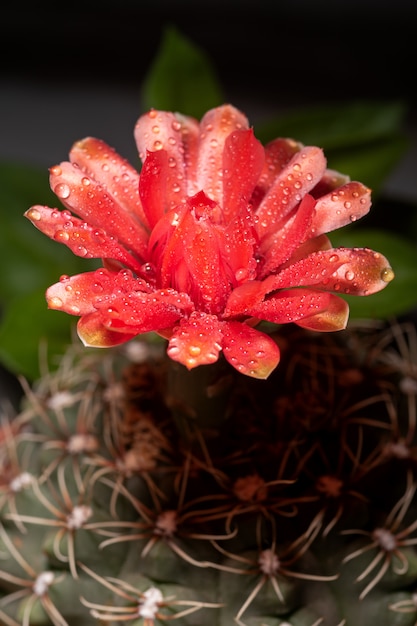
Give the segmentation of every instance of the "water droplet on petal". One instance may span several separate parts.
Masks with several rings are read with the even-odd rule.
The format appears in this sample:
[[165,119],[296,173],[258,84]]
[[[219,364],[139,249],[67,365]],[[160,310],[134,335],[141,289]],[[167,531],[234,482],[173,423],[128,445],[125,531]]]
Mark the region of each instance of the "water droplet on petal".
[[337,254],[333,254],[329,257],[329,261],[333,263],[338,261],[339,260],[339,256]]
[[41,214],[38,209],[32,208],[27,212],[28,219],[35,221],[40,221],[41,219]]
[[97,229],[93,231],[92,235],[94,239],[95,239],[97,243],[104,243],[106,239],[106,235],[105,232],[100,229]]
[[346,270],[345,276],[346,280],[351,281],[355,278],[355,275],[353,271],[352,270],[348,270],[347,272]]
[[191,345],[188,349],[189,354],[193,357],[196,357],[200,355],[201,353],[201,349],[199,346]]
[[96,292],[102,292],[103,290],[103,285],[99,282],[97,281],[92,284],[92,289]]
[[71,192],[70,188],[67,184],[63,183],[60,183],[55,186],[54,191],[54,192],[59,198],[64,199],[68,198],[69,197]]
[[50,298],[48,302],[49,307],[55,309],[57,309],[62,308],[63,304],[63,302],[60,297],[55,296],[51,298]]
[[77,249],[77,254],[82,257],[83,257],[87,256],[88,252],[88,251],[85,247],[80,245]]
[[67,232],[63,230],[58,230],[54,235],[54,239],[59,242],[64,242],[68,241],[70,237],[68,232]]
[[248,277],[248,269],[243,267],[236,270],[235,275],[236,280],[239,282],[243,281],[244,280]]
[[385,268],[384,268],[381,273],[381,278],[384,282],[388,283],[392,281],[394,279],[395,275],[393,270],[389,267]]

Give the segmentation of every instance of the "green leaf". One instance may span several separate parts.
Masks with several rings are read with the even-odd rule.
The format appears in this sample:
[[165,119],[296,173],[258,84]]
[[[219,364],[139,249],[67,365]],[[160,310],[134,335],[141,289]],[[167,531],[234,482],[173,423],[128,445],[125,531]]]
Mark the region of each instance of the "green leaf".
[[316,145],[323,148],[327,159],[328,167],[349,175],[352,180],[359,180],[371,188],[375,195],[410,144],[403,132],[403,126],[406,113],[406,106],[402,101],[386,102],[355,101],[350,103],[333,105],[315,106],[282,115],[256,128],[256,136],[265,143],[276,137],[291,137],[307,145]]
[[397,135],[369,143],[365,145],[332,151],[327,151],[328,166],[333,169],[346,174],[350,176],[351,180],[357,180],[368,186],[372,190],[374,200],[378,195],[383,184],[384,184],[388,176],[404,154],[409,145],[409,141],[405,137]]
[[402,127],[407,109],[405,104],[401,101],[387,102],[353,101],[354,102],[310,106],[285,114],[257,126],[256,135],[264,143],[278,137],[291,137],[308,145],[318,145],[326,151],[336,149],[365,144],[388,137],[399,132]]
[[344,296],[350,305],[350,318],[385,319],[409,313],[417,306],[417,247],[403,236],[376,229],[358,229],[348,232],[349,229],[342,229],[329,235],[333,246],[364,247],[370,248],[385,255],[394,271],[396,278],[381,291],[371,296]]
[[46,338],[53,351],[60,350],[69,340],[69,327],[71,318],[65,315],[55,316],[47,309],[44,293],[48,286],[58,281],[61,274],[76,274],[97,267],[98,261],[87,261],[73,255],[70,250],[56,242],[52,241],[36,229],[22,214],[33,204],[43,204],[54,207],[57,201],[49,187],[48,172],[33,167],[6,163],[0,163],[0,245],[2,261],[2,272],[0,272],[0,358],[7,367],[16,373],[22,373],[29,377],[38,371],[39,348],[42,338]]
[[0,328],[0,358],[7,368],[12,372],[23,375],[30,380],[38,379],[41,370],[40,364],[46,353],[48,365],[52,371],[58,365],[58,357],[63,354],[66,347],[71,343],[74,323],[73,317],[61,312],[48,310],[44,295],[37,291],[14,299],[4,314]]
[[146,109],[153,108],[172,111],[177,111],[200,119],[207,110],[223,103],[224,98],[213,68],[205,52],[178,32],[173,26],[168,26],[165,30],[160,49],[149,70],[142,87],[142,94],[143,104]]

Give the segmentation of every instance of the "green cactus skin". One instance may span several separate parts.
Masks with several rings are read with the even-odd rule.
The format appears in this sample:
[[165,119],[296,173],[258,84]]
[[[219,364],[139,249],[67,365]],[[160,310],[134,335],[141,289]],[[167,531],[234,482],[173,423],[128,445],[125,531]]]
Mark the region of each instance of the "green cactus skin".
[[232,370],[225,361],[190,372],[165,358],[163,345],[153,338],[133,341],[121,348],[102,351],[71,345],[54,372],[46,374],[34,385],[25,384],[25,398],[18,416],[3,412],[0,433],[0,626],[86,626],[127,623],[133,626],[155,626],[175,619],[176,626],[354,626],[369,624],[413,626],[417,623],[417,523],[416,488],[417,434],[417,336],[412,324],[399,323],[358,325],[340,333],[318,334],[288,327],[276,334],[283,360],[266,382],[247,378]]

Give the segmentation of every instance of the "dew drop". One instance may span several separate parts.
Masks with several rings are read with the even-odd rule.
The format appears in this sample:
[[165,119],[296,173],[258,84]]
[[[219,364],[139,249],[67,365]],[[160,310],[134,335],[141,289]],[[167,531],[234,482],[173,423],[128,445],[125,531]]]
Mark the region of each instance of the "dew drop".
[[384,282],[388,283],[392,281],[394,279],[395,275],[393,270],[389,267],[385,268],[384,268],[381,273],[381,278]]
[[155,270],[153,265],[151,263],[147,262],[141,266],[141,272],[144,276],[149,277],[153,276],[155,274]]
[[329,262],[333,263],[338,261],[339,260],[339,256],[336,254],[332,254],[329,258]]
[[69,233],[63,230],[58,230],[54,235],[54,239],[59,242],[65,242],[69,240],[71,238],[70,237]]
[[347,272],[346,270],[345,276],[346,280],[351,281],[355,278],[355,275],[353,271],[352,270],[348,270]]
[[28,219],[35,221],[40,221],[41,219],[41,214],[38,209],[32,208],[27,212]]
[[102,244],[105,242],[106,238],[105,232],[100,229],[97,229],[93,231],[92,235],[96,242],[100,244]]
[[189,354],[193,357],[196,357],[200,355],[201,353],[201,349],[200,347],[195,345],[191,345],[188,349]]
[[242,268],[244,267],[240,268],[235,272],[235,277],[238,282],[245,280],[248,276],[248,272],[247,268]]
[[59,309],[63,307],[63,302],[60,297],[55,296],[51,298],[50,298],[48,302],[50,308],[57,309]]
[[77,254],[82,257],[86,257],[88,253],[88,249],[81,245],[77,247]]
[[60,183],[55,186],[54,191],[54,192],[59,198],[64,199],[68,198],[69,197],[71,192],[70,188],[67,184],[63,183]]

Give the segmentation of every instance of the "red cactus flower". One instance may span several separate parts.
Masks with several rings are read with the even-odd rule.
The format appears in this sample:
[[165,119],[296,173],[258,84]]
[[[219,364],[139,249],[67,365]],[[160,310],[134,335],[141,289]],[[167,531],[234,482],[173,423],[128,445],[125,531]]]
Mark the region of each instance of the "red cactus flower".
[[348,320],[348,304],[338,294],[369,295],[382,289],[394,277],[386,257],[367,248],[332,248],[326,233],[364,216],[370,208],[370,189],[326,168],[326,160],[320,147],[307,147],[290,139],[276,139],[264,147],[256,138],[244,115],[229,104],[208,111],[201,121],[175,113],[152,110],[140,117],[135,128],[136,143],[143,164],[140,174],[104,142],[90,137],[75,143],[70,152],[70,160],[50,169],[51,188],[67,209],[61,210],[35,205],[25,214],[41,232],[69,247],[78,256],[103,259],[103,269],[63,278],[46,291],[48,306],[80,317],[77,330],[84,345],[98,347],[115,346],[152,330],[168,339],[168,356],[190,368],[217,361],[220,353],[241,373],[265,379],[279,362],[279,348],[270,336],[254,328],[262,320],[278,324],[291,322],[316,331],[343,330]]

